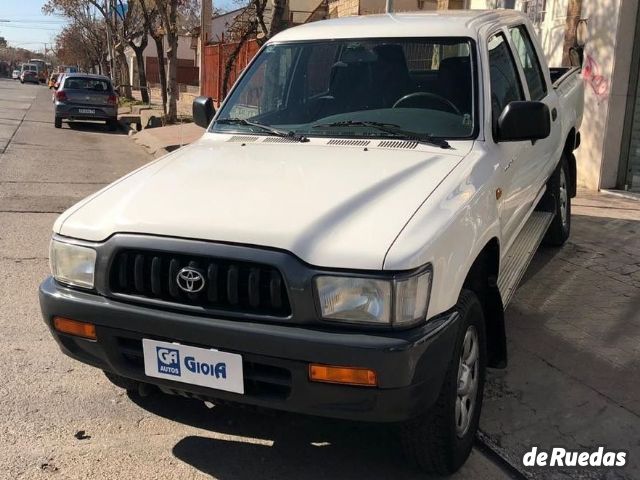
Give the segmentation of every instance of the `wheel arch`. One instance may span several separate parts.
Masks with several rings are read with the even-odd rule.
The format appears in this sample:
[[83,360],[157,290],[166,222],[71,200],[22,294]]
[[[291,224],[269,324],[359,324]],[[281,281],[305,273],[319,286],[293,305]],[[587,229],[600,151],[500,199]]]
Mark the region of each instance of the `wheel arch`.
[[506,368],[507,360],[506,335],[503,305],[497,282],[499,273],[500,255],[500,246],[498,238],[494,237],[487,242],[474,261],[468,272],[463,284],[463,288],[473,291],[478,297],[482,305],[485,318],[485,326],[487,346],[487,363],[489,367],[498,368]]

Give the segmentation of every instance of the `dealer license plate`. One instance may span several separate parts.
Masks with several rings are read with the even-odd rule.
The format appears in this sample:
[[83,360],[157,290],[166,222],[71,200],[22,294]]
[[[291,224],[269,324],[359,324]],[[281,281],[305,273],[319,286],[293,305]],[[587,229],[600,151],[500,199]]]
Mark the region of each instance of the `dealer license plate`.
[[242,359],[241,355],[173,343],[147,339],[143,339],[144,368],[147,376],[165,379],[227,391],[243,394],[244,390]]

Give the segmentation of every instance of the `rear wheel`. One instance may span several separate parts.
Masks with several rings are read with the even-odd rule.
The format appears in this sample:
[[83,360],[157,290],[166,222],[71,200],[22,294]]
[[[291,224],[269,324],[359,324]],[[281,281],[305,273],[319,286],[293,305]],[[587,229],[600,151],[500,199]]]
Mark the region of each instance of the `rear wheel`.
[[55,117],[54,124],[55,128],[61,128],[62,126],[62,118],[60,117]]
[[437,401],[429,410],[422,415],[405,423],[402,427],[401,438],[403,449],[407,457],[426,473],[448,475],[458,470],[464,463],[470,454],[478,427],[482,404],[486,364],[485,330],[483,310],[476,294],[468,290],[463,290],[455,307],[460,315],[456,345]]
[[570,189],[571,181],[567,157],[563,154],[557,168],[547,183],[547,191],[545,195],[552,197],[553,202],[550,202],[554,209],[555,216],[547,231],[543,241],[545,245],[554,246],[562,246],[569,239],[571,224],[571,200]]
[[109,131],[116,131],[118,127],[118,122],[117,118],[112,118],[114,119],[108,119],[106,123]]

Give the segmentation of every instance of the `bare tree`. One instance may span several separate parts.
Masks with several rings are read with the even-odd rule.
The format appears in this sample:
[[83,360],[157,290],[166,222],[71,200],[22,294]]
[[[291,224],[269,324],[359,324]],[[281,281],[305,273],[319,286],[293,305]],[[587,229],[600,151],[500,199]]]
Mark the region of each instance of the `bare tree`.
[[164,32],[158,10],[155,0],[140,0],[140,4],[144,20],[147,30],[155,43],[157,54],[160,85],[162,99],[163,113],[166,117],[167,111],[167,81],[165,65],[164,38]]
[[226,60],[225,65],[222,86],[222,98],[226,97],[229,86],[231,73],[234,68],[239,55],[247,41],[256,36],[260,43],[264,43],[269,37],[269,29],[266,24],[264,16],[268,0],[251,0],[245,11],[237,19],[231,33],[236,43],[236,45]]
[[129,40],[137,38],[139,33],[135,19],[136,9],[130,7],[136,3],[132,1],[130,6],[123,0],[48,0],[42,8],[44,14],[60,13],[68,18],[75,19],[88,13],[94,15],[96,11],[101,15],[110,34],[117,64],[117,70],[119,74],[115,80],[123,87],[124,96],[131,98],[132,94],[129,76],[129,69],[125,54],[125,50]]
[[128,4],[129,11],[130,33],[127,38],[127,42],[129,46],[135,54],[138,74],[138,82],[140,86],[141,98],[144,103],[150,103],[149,92],[147,88],[146,69],[144,51],[148,44],[148,39],[149,29],[142,10],[144,0],[130,0]]
[[179,37],[177,21],[179,0],[156,0],[155,2],[167,42],[167,47],[166,51],[168,76],[167,83],[167,111],[165,117],[166,121],[170,123],[177,121],[177,103],[178,97],[177,70],[178,58],[177,54]]

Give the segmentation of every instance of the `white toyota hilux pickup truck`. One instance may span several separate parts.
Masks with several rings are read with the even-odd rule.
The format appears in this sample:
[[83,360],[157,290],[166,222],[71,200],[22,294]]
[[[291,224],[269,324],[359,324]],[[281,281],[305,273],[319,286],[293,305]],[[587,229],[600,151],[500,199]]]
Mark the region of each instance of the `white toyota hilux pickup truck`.
[[459,469],[469,454],[479,423],[486,367],[505,367],[507,360],[504,312],[535,250],[542,243],[559,246],[568,239],[576,184],[575,156],[583,110],[583,84],[578,69],[549,69],[527,18],[511,10],[377,15],[324,21],[288,29],[268,41],[244,71],[216,113],[209,97],[194,101],[194,120],[208,129],[202,138],[137,170],[73,206],[56,221],[51,246],[52,275],[39,287],[43,317],[64,354],[103,370],[114,384],[143,395],[152,389],[212,402],[230,402],[329,417],[395,424],[407,454],[424,471],[447,473]]

